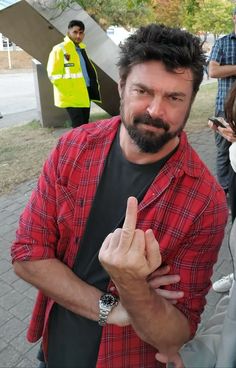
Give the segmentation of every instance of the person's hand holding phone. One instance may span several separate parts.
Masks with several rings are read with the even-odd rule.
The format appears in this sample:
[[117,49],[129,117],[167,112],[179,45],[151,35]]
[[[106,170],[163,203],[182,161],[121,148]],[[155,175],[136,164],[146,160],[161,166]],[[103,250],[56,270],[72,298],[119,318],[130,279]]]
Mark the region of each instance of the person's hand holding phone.
[[235,142],[236,142],[236,137],[233,131],[229,125],[224,119],[223,117],[212,117],[208,119],[208,125],[211,129],[215,131],[221,135],[227,140],[232,143]]
[[216,131],[219,127],[223,128],[225,128],[229,125],[228,124],[223,118],[224,117],[209,117],[208,120],[208,125],[212,128],[216,129]]

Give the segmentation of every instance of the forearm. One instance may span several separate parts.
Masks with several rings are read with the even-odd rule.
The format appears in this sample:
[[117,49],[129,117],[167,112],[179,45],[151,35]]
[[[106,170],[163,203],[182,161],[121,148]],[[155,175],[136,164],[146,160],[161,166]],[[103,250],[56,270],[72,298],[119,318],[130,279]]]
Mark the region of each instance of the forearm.
[[136,285],[122,286],[118,286],[118,289],[121,301],[123,305],[129,314],[131,323],[134,329],[141,339],[152,345],[161,352],[170,356],[174,354],[183,344],[189,340],[190,336],[190,330],[189,323],[185,316],[174,306],[162,297],[158,295],[148,286],[146,282],[140,282]]
[[37,288],[56,302],[71,311],[86,318],[97,321],[99,314],[98,302],[102,292],[94,287],[85,283],[80,279],[63,263],[56,259],[47,259],[47,260],[20,262],[15,262],[13,266],[17,275]]
[[212,78],[225,78],[233,76],[236,76],[236,65],[221,65],[213,61],[209,63],[209,76]]

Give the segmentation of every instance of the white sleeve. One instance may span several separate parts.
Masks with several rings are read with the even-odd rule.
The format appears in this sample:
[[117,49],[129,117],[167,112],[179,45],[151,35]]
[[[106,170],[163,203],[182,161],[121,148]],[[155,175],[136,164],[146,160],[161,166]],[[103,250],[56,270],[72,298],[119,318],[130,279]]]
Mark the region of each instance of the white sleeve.
[[229,156],[231,165],[234,171],[236,172],[236,142],[232,143],[229,149]]
[[228,305],[230,297],[227,295],[222,298],[216,306],[216,310],[213,316],[207,321],[203,325],[199,330],[194,338],[182,347],[179,352],[186,368],[210,368],[215,367],[216,362],[218,353],[217,355],[221,339],[223,324],[227,310]]
[[234,284],[232,291],[229,305],[227,309],[227,313],[224,322],[222,330],[221,339],[218,350],[216,368],[225,367],[236,367],[236,356],[235,352],[236,340],[236,332],[235,334],[236,328],[236,284]]

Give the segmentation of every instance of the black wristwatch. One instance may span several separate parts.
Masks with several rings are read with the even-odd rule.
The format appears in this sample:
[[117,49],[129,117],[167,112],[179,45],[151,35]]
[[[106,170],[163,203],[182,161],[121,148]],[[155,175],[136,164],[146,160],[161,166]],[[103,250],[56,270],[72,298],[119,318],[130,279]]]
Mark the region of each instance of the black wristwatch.
[[106,324],[108,316],[111,311],[114,307],[118,305],[119,300],[117,297],[110,293],[104,293],[99,300],[99,318],[98,323],[100,326],[104,326]]

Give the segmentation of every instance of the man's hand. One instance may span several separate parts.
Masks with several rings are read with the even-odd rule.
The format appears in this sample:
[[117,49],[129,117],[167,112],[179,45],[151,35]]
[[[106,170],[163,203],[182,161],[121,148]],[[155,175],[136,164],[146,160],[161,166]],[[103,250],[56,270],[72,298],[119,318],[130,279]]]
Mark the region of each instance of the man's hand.
[[169,358],[165,355],[157,352],[155,356],[158,361],[162,363],[173,363],[175,368],[184,368],[184,365],[181,357],[178,353],[173,356],[170,358]]
[[161,288],[163,286],[167,286],[172,284],[177,283],[181,280],[179,275],[169,275],[170,268],[167,264],[166,266],[162,266],[153,272],[147,279],[149,284],[155,291],[158,295],[160,295],[170,302],[170,303],[175,304],[177,303],[178,299],[180,299],[184,296],[184,292],[182,291],[172,291]]
[[[184,292],[180,291],[173,291],[162,289],[162,286],[166,286],[174,284],[180,281],[180,275],[169,275],[170,267],[167,265],[160,267],[151,274],[147,279],[149,284],[155,291],[159,295],[160,295],[166,299],[172,304],[176,304],[178,300],[184,296]],[[114,324],[120,326],[126,326],[130,324],[130,320],[129,316],[127,312],[120,302],[119,302],[118,306],[114,308],[111,312],[108,317],[107,323]],[[115,292],[116,290],[115,286],[110,288],[111,292]]]
[[144,280],[156,269],[161,265],[161,257],[158,244],[151,229],[150,229],[145,232],[136,228],[138,204],[136,198],[130,197],[127,203],[127,207],[125,219],[122,229],[116,229],[114,233],[109,234],[103,243],[99,253],[99,259],[104,268],[105,268],[113,280],[115,284],[118,282],[124,283],[129,280]]
[[[190,337],[190,332],[189,323],[186,317],[176,308],[157,293],[153,289],[148,282],[148,277],[160,266],[162,261],[158,243],[155,238],[153,233],[150,229],[145,232],[136,228],[137,214],[137,200],[133,197],[129,197],[127,205],[127,209],[124,224],[122,229],[116,229],[114,233],[108,235],[101,248],[99,254],[99,259],[103,266],[107,271],[114,283],[118,291],[122,305],[128,313],[132,327],[140,339],[144,341],[163,353],[169,356],[173,356],[178,350]],[[152,278],[152,283],[157,283]],[[108,323],[113,323],[110,319]]]

